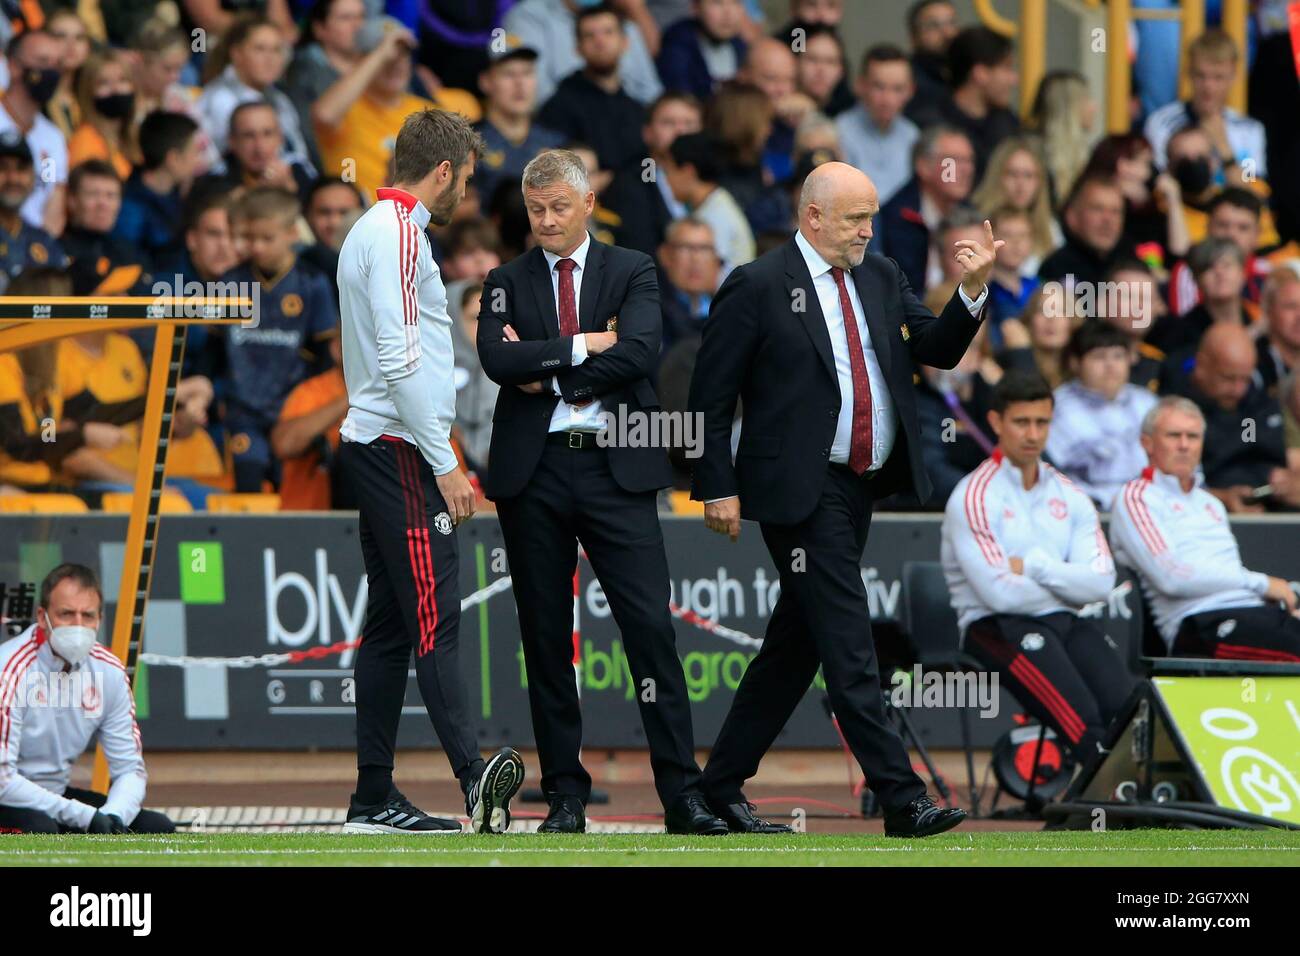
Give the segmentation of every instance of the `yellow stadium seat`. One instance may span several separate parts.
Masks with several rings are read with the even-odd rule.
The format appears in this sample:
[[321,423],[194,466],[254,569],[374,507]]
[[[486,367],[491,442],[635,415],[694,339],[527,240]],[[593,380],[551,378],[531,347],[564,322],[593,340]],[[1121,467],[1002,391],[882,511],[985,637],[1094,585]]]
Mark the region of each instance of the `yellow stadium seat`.
[[280,511],[280,498],[278,494],[262,493],[240,493],[222,494],[214,493],[207,496],[207,508],[208,512],[231,513],[273,513]]
[[673,490],[670,495],[673,514],[702,516],[704,512],[704,502],[692,500],[689,491],[681,490]]
[[[178,492],[168,490],[164,490],[159,500],[159,514],[166,514],[191,513],[193,509],[188,500]],[[104,512],[113,513],[126,513],[131,511],[133,500],[133,494],[128,492],[106,492],[102,498],[101,507]]]
[[85,513],[89,511],[87,504],[81,499],[72,494],[52,493],[29,493],[31,494],[0,495],[0,513],[37,513],[58,514]]

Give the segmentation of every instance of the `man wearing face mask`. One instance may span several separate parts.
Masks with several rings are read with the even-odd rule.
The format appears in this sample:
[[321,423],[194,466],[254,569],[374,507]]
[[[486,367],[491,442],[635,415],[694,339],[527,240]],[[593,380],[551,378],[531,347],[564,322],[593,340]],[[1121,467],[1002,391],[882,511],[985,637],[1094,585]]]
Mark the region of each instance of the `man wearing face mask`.
[[[76,564],[62,564],[50,572],[42,583],[36,623],[0,646],[0,833],[171,833],[175,827],[163,813],[141,809],[145,794],[146,776],[139,728],[135,719],[133,692],[122,663],[97,638],[103,604],[101,588],[91,568]],[[112,781],[107,795],[68,787],[72,765],[96,738],[103,746]]]
[[22,217],[30,225],[43,228],[55,236],[63,231],[65,211],[65,186],[68,170],[67,145],[62,132],[41,112],[57,88],[60,77],[61,43],[43,30],[28,30],[13,38],[8,45],[6,55],[11,77],[10,85],[0,98],[0,132],[15,131],[25,139],[38,167],[34,186],[22,207]]
[[22,210],[33,191],[35,175],[31,151],[26,141],[14,130],[0,132],[0,294],[13,278],[29,266],[67,267],[69,261],[58,241],[44,230],[23,220]]

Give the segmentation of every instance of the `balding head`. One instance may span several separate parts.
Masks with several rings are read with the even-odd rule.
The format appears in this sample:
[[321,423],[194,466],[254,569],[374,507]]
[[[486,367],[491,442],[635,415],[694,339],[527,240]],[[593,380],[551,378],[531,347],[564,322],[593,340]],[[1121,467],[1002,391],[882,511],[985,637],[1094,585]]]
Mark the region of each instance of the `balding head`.
[[742,72],[742,78],[760,89],[768,99],[775,102],[796,91],[797,64],[794,53],[785,42],[766,36],[750,47]]
[[1257,354],[1254,343],[1245,327],[1231,323],[1223,322],[1212,325],[1204,334],[1200,342],[1192,375],[1192,383],[1220,407],[1230,410],[1236,408],[1249,390],[1256,365]]
[[850,269],[861,263],[872,235],[872,219],[879,211],[880,207],[876,188],[868,176],[856,168],[841,162],[829,162],[816,167],[805,180],[799,199],[799,230],[831,266]]

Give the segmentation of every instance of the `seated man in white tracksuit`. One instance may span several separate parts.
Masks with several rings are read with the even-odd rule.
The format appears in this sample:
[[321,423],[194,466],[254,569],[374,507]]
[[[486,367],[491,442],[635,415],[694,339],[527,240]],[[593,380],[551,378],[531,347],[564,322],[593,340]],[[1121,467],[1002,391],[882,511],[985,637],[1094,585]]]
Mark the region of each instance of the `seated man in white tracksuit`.
[[1296,617],[1297,595],[1285,580],[1245,569],[1223,503],[1203,488],[1199,468],[1206,424],[1200,408],[1189,399],[1173,396],[1162,399],[1143,420],[1141,442],[1151,463],[1140,477],[1124,485],[1113,506],[1110,533],[1116,560],[1135,569],[1161,635],[1173,656],[1292,662],[1300,661],[1300,618]]
[[1115,568],[1091,498],[1040,457],[1048,437],[1053,407],[1052,390],[1038,374],[1011,370],[996,386],[988,420],[1000,442],[991,457],[959,482],[948,500],[942,527],[942,561],[952,602],[962,632],[964,650],[991,670],[1029,712],[1052,728],[1079,761],[1086,762],[1101,751],[1107,726],[1117,715],[1135,684],[1113,644],[1095,619],[1078,616],[1084,605],[1107,599],[1115,580]]
[[[146,776],[132,690],[122,663],[96,639],[103,603],[101,590],[93,572],[83,565],[64,564],[52,570],[41,585],[37,622],[18,636],[0,645],[0,833],[171,833],[175,826],[161,813],[140,809],[145,795]],[[103,745],[112,781],[107,795],[68,787],[72,765],[96,738]]]

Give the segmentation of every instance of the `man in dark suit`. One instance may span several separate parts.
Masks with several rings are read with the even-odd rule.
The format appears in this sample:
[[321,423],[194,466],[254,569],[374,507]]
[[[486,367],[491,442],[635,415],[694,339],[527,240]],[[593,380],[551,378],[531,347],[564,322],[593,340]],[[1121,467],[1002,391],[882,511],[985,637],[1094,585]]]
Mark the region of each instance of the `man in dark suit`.
[[[979,326],[997,246],[987,222],[985,241],[960,240],[953,251],[962,267],[961,286],[938,318],[919,302],[895,261],[865,252],[880,203],[869,177],[843,162],[821,165],[807,178],[799,199],[800,227],[794,239],[731,273],[715,297],[692,383],[690,410],[703,416],[704,448],[694,467],[693,498],[704,501],[707,526],[737,539],[742,518],[756,520],[780,576],[781,592],[760,651],[747,669],[705,770],[704,789],[714,811],[754,833],[786,830],[748,814],[742,789],[811,683],[820,664],[840,728],[885,812],[886,834],[922,837],[954,827],[966,816],[963,810],[937,808],[912,769],[904,743],[886,720],[860,565],[874,501],[907,489],[924,502],[932,489],[923,467],[913,383],[916,363],[950,369],[962,358]],[[743,421],[734,465],[730,439],[737,399],[742,401]]]
[[668,569],[656,504],[657,490],[672,483],[665,448],[618,444],[615,424],[658,413],[660,404],[649,379],[659,355],[661,329],[656,272],[648,255],[596,242],[584,229],[595,200],[581,159],[570,150],[550,150],[528,162],[521,184],[536,248],[489,273],[484,283],[477,341],[483,369],[501,388],[496,407],[484,492],[496,503],[512,574],[526,666],[531,712],[542,771],[542,788],[551,806],[542,832],[583,832],[591,779],[580,762],[581,710],[571,662],[573,615],[572,581],[580,542],[598,576],[625,645],[668,832],[725,835],[728,826],[710,812],[700,791],[688,698],[670,613]]

